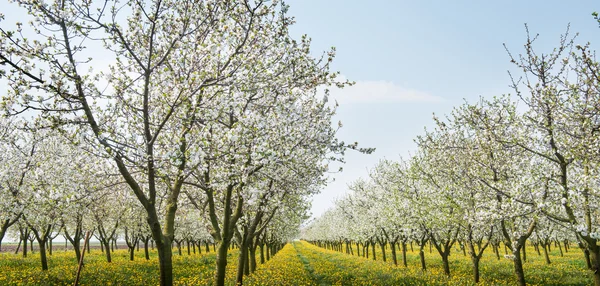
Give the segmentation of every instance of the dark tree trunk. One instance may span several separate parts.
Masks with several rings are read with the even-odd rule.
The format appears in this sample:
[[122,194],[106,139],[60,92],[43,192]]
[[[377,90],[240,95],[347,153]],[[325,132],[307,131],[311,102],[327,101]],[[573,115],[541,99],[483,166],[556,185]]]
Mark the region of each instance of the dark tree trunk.
[[427,270],[426,269],[425,256],[423,248],[425,246],[421,246],[419,251],[421,266],[423,271]]
[[369,243],[371,244],[372,251],[372,255],[374,262],[376,259],[376,252],[375,254],[376,249],[375,242],[371,242],[373,243]]
[[14,254],[18,254],[19,251],[22,243],[22,240],[19,239],[19,242],[17,247],[14,253]]
[[244,272],[246,267],[246,262],[248,258],[248,239],[247,229],[242,235],[240,245],[238,260],[238,264],[236,280],[236,285],[242,285],[243,281]]
[[270,260],[270,248],[268,244],[266,246],[266,259],[267,261]]
[[128,247],[129,249],[129,257],[130,261],[134,261],[134,256],[135,246],[133,247]]
[[111,263],[112,261],[110,248],[109,244],[111,243],[107,240],[104,240],[102,243],[104,246],[106,258],[108,263]]
[[260,243],[259,245],[260,249],[260,263],[263,264],[265,263],[264,248],[264,243]]
[[402,242],[402,253],[403,263],[404,267],[407,267],[407,256],[406,251],[407,253],[407,247],[406,242]]
[[596,286],[600,286],[600,247],[595,246],[597,247],[591,251],[590,250],[591,258],[592,269],[594,272],[594,283]]
[[386,247],[385,241],[384,243],[380,243],[380,247],[382,251],[382,259],[385,263],[386,261],[386,256],[385,245]]
[[38,240],[38,242],[40,250],[40,257],[42,268],[42,270],[48,270],[47,258],[46,253],[46,248],[45,241],[41,240]]
[[170,246],[171,244],[168,237],[162,235],[162,239],[156,239],[156,246],[158,254],[159,261],[160,279],[161,286],[171,286],[173,283],[173,278],[172,251]]
[[473,273],[474,281],[476,284],[479,283],[480,279],[480,275],[479,266],[480,258],[475,255],[476,256],[471,256],[471,258],[473,266]]
[[[27,257],[28,246],[27,244],[28,240],[26,237],[23,241],[23,250],[22,257],[25,258]],[[589,255],[588,256],[589,258]]]
[[562,257],[564,256],[562,246],[560,242],[556,241],[556,243],[559,249],[560,256]]
[[447,276],[450,276],[449,259],[449,254],[443,254],[442,257],[443,266],[444,272]]
[[520,253],[522,248],[520,246],[514,251],[513,252],[514,259],[513,261],[515,273],[517,277],[517,281],[520,286],[526,286],[525,278],[524,273],[523,266],[521,258],[521,253]]
[[256,243],[250,243],[249,252],[250,271],[252,273],[254,273],[255,272],[257,267],[256,252],[257,247]]
[[147,260],[151,259],[149,257],[149,246],[148,248],[149,237],[146,237],[144,240],[144,247],[145,259]]
[[393,243],[390,244],[391,249],[391,253],[394,265],[398,266],[397,265],[396,249],[396,245],[394,241]]
[[547,265],[551,264],[551,263],[548,252],[549,245],[546,244],[548,243],[544,243],[542,246],[544,251],[545,261]]
[[227,255],[229,244],[229,243],[224,241],[219,244],[218,252],[217,253],[216,264],[215,281],[217,286],[224,286],[225,274],[227,263]]

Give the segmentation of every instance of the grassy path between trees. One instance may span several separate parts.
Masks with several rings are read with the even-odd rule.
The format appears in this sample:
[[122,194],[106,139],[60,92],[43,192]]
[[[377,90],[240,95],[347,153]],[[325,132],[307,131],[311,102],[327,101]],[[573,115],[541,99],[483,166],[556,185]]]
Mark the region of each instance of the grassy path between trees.
[[360,257],[355,257],[337,252],[319,248],[306,242],[294,242],[293,244],[299,255],[305,264],[305,267],[312,270],[312,275],[315,279],[318,285],[428,285],[424,280],[413,277],[407,277],[397,270],[394,266],[370,260]]

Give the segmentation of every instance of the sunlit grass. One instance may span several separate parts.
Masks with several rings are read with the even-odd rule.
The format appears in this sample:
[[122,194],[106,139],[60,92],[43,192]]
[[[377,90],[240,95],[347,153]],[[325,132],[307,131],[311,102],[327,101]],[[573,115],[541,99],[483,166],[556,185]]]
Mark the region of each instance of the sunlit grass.
[[[127,250],[116,250],[112,255],[112,263],[107,263],[104,253],[99,250],[92,250],[90,254],[85,254],[85,266],[80,277],[80,285],[159,285],[159,274],[157,252],[151,251],[150,260],[146,260],[142,251],[136,252],[134,261],[129,261],[129,255]],[[19,255],[4,252],[0,256],[0,285],[73,285],[77,268],[74,251],[54,251],[53,255],[48,256],[49,271],[42,271],[39,260],[39,252],[30,254],[24,259]],[[186,253],[180,256],[175,252],[173,257],[175,285],[209,285],[213,279],[216,256],[214,252],[188,255]],[[235,268],[237,260],[237,250],[232,250],[228,256],[228,266],[225,278],[233,285],[235,278]]]
[[[425,249],[427,266],[426,272],[421,270],[417,247],[412,252],[408,246],[407,258],[408,267],[401,266],[401,251],[397,253],[399,266],[392,264],[391,253],[387,248],[387,262],[382,261],[381,248],[376,250],[377,261],[356,256],[356,249],[354,245],[354,256],[318,247],[303,241],[297,241],[287,245],[266,263],[258,266],[256,272],[244,279],[244,285],[473,285],[471,262],[458,247],[454,249],[450,257],[451,277],[444,276],[441,260],[435,250]],[[92,250],[91,254],[86,254],[86,265],[81,276],[81,285],[157,285],[159,277],[156,252],[152,250],[150,260],[145,260],[143,251],[135,253],[135,261],[129,261],[127,250],[118,250],[113,253],[113,263],[107,263],[104,254],[99,250]],[[55,251],[49,258],[49,271],[41,271],[38,251],[24,259],[20,254],[4,253],[0,255],[0,285],[72,285],[77,267],[73,251]],[[579,249],[573,248],[561,258],[557,249],[553,249],[551,253],[552,264],[546,265],[543,257],[529,247],[524,268],[528,285],[589,285],[593,282],[591,274],[586,268],[582,253]],[[213,280],[216,255],[211,249],[211,253],[193,254],[188,256],[186,252],[180,257],[176,251],[173,256],[175,285],[211,285]],[[481,262],[481,285],[516,285],[511,261],[502,256],[499,261],[491,250],[487,250]],[[226,275],[227,285],[234,285],[237,265],[238,249],[230,250]]]
[[[378,279],[385,281],[378,285],[474,285],[471,260],[458,247],[454,248],[450,256],[451,277],[444,276],[442,261],[434,247],[430,252],[429,247],[425,248],[427,270],[422,272],[418,250],[418,246],[414,245],[413,251],[407,246],[407,267],[402,266],[401,250],[397,250],[398,266],[394,266],[389,246],[386,249],[387,261],[383,263],[381,250],[378,244],[376,248],[376,261],[372,260],[372,252],[370,248],[370,259],[363,258],[361,249],[361,257],[357,257],[356,246],[354,245],[354,256],[330,250],[323,249],[302,241],[302,253],[311,253],[315,260],[330,266],[330,269],[325,268],[329,275],[338,271],[343,273],[334,274],[342,278],[346,272],[344,264],[353,265],[360,261],[361,269],[373,264],[379,264],[381,268],[374,267],[373,272],[386,273]],[[582,251],[577,248],[573,248],[561,258],[558,248],[553,248],[550,254],[552,262],[550,265],[546,265],[543,255],[539,255],[531,245],[527,249],[527,260],[524,264],[524,270],[527,283],[531,285],[590,285],[594,283],[591,271],[587,270]],[[501,246],[501,253],[499,261],[490,248],[485,251],[480,263],[480,285],[516,285],[516,279],[514,274],[512,261],[504,257],[504,250]],[[346,285],[364,285],[360,283],[342,283]],[[361,271],[352,271],[356,273]]]

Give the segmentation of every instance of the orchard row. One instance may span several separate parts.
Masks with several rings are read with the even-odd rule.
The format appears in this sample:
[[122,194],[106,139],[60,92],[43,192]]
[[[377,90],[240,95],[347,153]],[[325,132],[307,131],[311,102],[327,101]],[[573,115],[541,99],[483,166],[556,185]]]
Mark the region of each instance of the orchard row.
[[[33,235],[42,249],[56,235],[65,235],[77,252],[88,231],[101,242],[105,251],[114,238],[124,239],[130,247],[152,240],[157,251],[161,285],[173,285],[172,245],[184,243],[216,243],[216,252],[214,285],[223,285],[230,246],[237,243],[239,256],[237,283],[242,283],[243,275],[257,263],[254,254],[257,247],[272,246],[294,237],[308,210],[308,196],[317,192],[323,184],[328,162],[342,160],[344,151],[359,147],[336,140],[336,127],[330,123],[336,108],[316,88],[331,86],[344,87],[351,83],[337,78],[338,72],[330,70],[335,48],[314,58],[309,37],[294,39],[288,30],[294,22],[284,1],[185,1],[175,0],[131,1],[36,1],[18,0],[10,3],[16,11],[27,13],[22,23],[6,23],[4,15],[0,14],[0,86],[7,86],[0,107],[8,117],[0,123],[0,240],[8,231],[23,241]],[[41,250],[41,268],[47,270],[46,251]]]
[[[457,244],[468,252],[472,262],[474,282],[479,282],[480,260],[486,248],[491,247],[497,254],[501,243],[511,249],[508,257],[514,264],[516,282],[525,286],[526,278],[523,268],[526,242],[530,242],[542,249],[549,264],[548,248],[554,243],[559,249],[574,245],[581,249],[596,285],[600,285],[600,144],[600,68],[588,46],[575,45],[565,34],[558,48],[546,55],[534,51],[534,39],[528,39],[523,56],[509,56],[522,75],[511,75],[515,96],[508,95],[461,105],[444,118],[434,118],[437,126],[415,139],[419,149],[408,159],[381,161],[372,169],[368,178],[357,180],[350,185],[351,193],[337,202],[335,207],[309,225],[303,232],[304,239],[329,247],[357,245],[356,252],[380,245],[385,259],[385,247],[389,246],[395,263],[397,247],[404,253],[407,243],[416,243],[422,252],[427,243],[431,243],[438,252],[446,274],[451,275],[449,261],[450,249]],[[422,255],[422,269],[427,268]]]

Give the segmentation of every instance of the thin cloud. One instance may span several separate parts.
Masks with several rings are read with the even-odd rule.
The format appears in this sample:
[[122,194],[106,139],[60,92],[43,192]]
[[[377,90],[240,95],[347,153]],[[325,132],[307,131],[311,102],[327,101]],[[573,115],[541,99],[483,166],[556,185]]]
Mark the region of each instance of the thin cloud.
[[330,101],[334,100],[341,104],[361,103],[410,102],[433,103],[444,102],[443,98],[429,94],[425,92],[404,87],[388,81],[357,81],[355,85],[341,89],[332,88],[330,92]]

